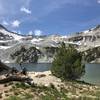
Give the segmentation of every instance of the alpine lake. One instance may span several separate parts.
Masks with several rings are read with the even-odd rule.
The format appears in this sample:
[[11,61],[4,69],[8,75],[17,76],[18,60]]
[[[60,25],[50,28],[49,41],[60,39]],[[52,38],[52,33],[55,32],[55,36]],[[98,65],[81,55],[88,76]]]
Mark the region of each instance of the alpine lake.
[[[92,84],[100,85],[100,64],[85,64],[85,75],[81,77],[80,81],[81,80]],[[21,66],[27,69],[27,71],[31,72],[32,71],[38,72],[49,71],[52,65],[51,63],[40,63],[36,64],[30,63],[25,63],[20,66],[19,64],[10,63],[6,65],[17,68],[19,70],[21,70]]]

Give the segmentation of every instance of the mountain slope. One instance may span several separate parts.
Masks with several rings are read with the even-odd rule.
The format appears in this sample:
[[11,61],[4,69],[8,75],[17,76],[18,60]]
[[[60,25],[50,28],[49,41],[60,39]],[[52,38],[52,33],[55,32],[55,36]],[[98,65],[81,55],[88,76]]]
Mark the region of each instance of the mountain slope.
[[[78,50],[82,52],[87,50],[91,48],[99,47],[100,45],[100,25],[99,25],[94,28],[81,32],[79,32],[70,36],[51,35],[47,36],[26,36],[22,35],[12,32],[8,31],[4,26],[0,25],[0,59],[4,62],[10,62],[14,63],[16,61],[12,59],[11,58],[11,54],[13,54],[21,49],[22,45],[23,46],[28,50],[32,47],[36,47],[37,49],[41,51],[42,55],[40,56],[38,61],[41,62],[51,62],[53,59],[55,53],[55,51],[53,55],[50,51],[55,50],[56,50],[58,46],[59,46],[61,42],[65,42],[67,44],[73,44],[77,49]],[[46,48],[49,48],[50,49],[48,53],[46,50]],[[31,59],[34,55],[32,56],[31,54]]]
[[0,40],[10,40],[14,39],[17,40],[22,39],[20,38],[24,37],[16,33],[8,31],[4,26],[0,25]]

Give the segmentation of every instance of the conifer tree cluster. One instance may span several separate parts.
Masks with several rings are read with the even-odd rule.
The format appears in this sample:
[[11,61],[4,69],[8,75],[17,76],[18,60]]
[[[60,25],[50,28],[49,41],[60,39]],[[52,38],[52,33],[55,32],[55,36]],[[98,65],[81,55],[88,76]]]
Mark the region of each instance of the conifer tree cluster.
[[74,47],[70,45],[67,47],[66,48],[65,43],[62,43],[61,46],[60,46],[58,51],[56,55],[52,64],[51,70],[52,74],[60,78],[67,79],[75,80],[76,79],[80,78],[85,72],[85,67],[82,63],[82,54],[77,51]]

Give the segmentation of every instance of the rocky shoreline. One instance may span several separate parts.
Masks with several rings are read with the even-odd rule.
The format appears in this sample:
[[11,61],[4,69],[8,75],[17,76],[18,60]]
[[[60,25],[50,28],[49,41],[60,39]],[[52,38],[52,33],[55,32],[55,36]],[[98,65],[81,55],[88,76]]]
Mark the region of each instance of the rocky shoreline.
[[[65,100],[67,99],[64,99],[65,98],[69,98],[67,100],[89,100],[93,99],[94,100],[99,100],[100,98],[100,86],[98,86],[90,84],[84,82],[76,81],[63,81],[60,79],[52,75],[50,71],[46,71],[44,72],[28,72],[27,76],[23,76],[26,77],[30,78],[34,81],[30,82],[34,85],[31,87],[30,86],[30,85],[26,83],[25,83],[24,87],[23,85],[20,86],[22,87],[18,88],[16,87],[11,93],[11,89],[17,84],[21,84],[21,83],[16,82],[12,82],[5,84],[0,84],[0,92],[2,95],[2,99],[0,99],[1,100],[11,100],[6,98],[9,98],[5,95],[9,94],[9,96],[16,96],[13,94],[15,90],[16,91],[17,91],[21,98],[22,96],[22,94],[21,96],[20,91],[22,91],[21,93],[27,93],[32,94],[32,99],[30,100],[45,100],[45,99],[40,99],[42,95],[43,96],[48,96],[48,93],[54,92],[55,94],[54,93],[55,97],[58,93],[60,95],[59,99],[56,100],[63,100],[62,99]],[[27,87],[27,86],[31,88],[24,89],[23,88]],[[40,93],[35,92],[37,91],[40,91]],[[33,89],[35,89],[34,91],[30,91]],[[5,91],[8,91],[6,94]],[[64,93],[64,95],[60,94],[63,93]],[[38,95],[33,95],[33,94],[37,94]],[[47,98],[46,100],[49,100]],[[31,92],[26,92],[29,91]],[[20,99],[23,100],[25,99]],[[31,99],[26,99],[29,100]]]

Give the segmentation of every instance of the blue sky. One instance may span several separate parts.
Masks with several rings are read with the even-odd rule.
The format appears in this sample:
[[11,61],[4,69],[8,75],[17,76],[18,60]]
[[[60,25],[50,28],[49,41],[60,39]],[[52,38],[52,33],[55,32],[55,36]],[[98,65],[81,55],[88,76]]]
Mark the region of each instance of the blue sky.
[[93,27],[99,24],[100,24],[100,0],[0,0],[0,23],[2,24],[10,30],[19,32],[21,34],[38,34],[36,35],[45,34],[55,34],[57,33],[62,35],[73,34],[71,33],[82,31]]

